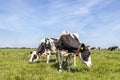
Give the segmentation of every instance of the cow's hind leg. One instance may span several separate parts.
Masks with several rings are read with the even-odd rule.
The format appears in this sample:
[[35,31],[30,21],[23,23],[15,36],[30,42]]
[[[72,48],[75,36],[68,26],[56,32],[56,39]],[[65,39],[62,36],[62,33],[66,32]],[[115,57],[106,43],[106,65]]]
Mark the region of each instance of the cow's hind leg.
[[48,64],[50,60],[51,52],[49,51],[47,51],[47,62],[46,63]]
[[69,53],[68,58],[68,71],[71,72],[70,66],[71,64],[71,59],[72,55],[73,54]]
[[59,49],[57,53],[58,57],[59,68],[59,72],[62,72],[62,58],[60,50]]

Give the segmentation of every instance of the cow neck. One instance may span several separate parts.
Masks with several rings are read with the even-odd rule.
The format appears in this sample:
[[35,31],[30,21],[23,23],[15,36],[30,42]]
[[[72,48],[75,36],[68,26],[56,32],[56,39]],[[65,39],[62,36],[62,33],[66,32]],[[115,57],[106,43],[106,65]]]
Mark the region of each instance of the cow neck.
[[36,54],[39,54],[38,50],[37,52],[36,50]]
[[78,56],[80,51],[80,49],[79,47],[75,53],[76,56]]

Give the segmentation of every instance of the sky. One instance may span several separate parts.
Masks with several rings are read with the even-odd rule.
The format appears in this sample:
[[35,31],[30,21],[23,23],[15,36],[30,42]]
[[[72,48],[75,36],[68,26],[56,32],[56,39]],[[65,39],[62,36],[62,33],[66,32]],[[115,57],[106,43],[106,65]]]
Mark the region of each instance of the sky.
[[87,45],[95,47],[101,47],[106,48],[110,46],[114,46],[115,45],[120,46],[120,1],[118,0],[0,0],[0,47],[38,47],[39,43],[42,38],[58,38],[62,32],[63,30],[67,30],[71,33],[78,33],[80,38],[79,39],[81,43],[85,43]]

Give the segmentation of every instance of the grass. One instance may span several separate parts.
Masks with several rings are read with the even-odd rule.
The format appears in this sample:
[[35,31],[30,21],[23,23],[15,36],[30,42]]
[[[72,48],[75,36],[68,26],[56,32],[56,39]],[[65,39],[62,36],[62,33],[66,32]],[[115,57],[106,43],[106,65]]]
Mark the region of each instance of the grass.
[[55,55],[52,55],[51,60],[49,64],[46,64],[45,59],[38,59],[40,60],[32,64],[29,64],[28,61],[30,57],[30,56],[29,52],[33,50],[31,49],[0,49],[0,80],[119,80],[120,78],[120,51],[111,51],[103,50],[99,51],[95,50],[91,51],[92,59],[92,61],[93,65],[91,69],[89,69],[80,61],[78,57],[77,58],[77,66],[74,66],[72,62],[71,69],[73,70],[70,72],[67,71],[67,67],[66,69],[65,67],[62,73],[59,73],[57,69],[58,67],[58,63],[54,61],[55,59]]

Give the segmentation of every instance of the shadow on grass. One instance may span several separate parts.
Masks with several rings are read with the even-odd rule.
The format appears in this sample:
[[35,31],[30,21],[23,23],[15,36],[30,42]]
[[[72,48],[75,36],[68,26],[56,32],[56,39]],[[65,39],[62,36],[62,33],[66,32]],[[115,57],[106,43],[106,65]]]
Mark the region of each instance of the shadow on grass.
[[[36,61],[36,63],[42,63],[40,62],[45,63],[46,63],[47,60],[43,59]],[[52,59],[48,62],[51,63],[57,61],[54,59]]]
[[[77,68],[71,68],[71,72],[74,73],[79,72],[86,73],[84,72],[89,71],[89,69],[85,67],[80,67],[82,68],[78,67],[75,67]],[[58,62],[56,63],[51,65],[51,67],[56,69],[59,70],[59,63]],[[64,64],[62,67],[64,68],[61,70],[65,71],[68,71],[68,67],[67,64]]]
[[85,73],[87,71],[89,71],[89,69],[85,67],[83,68],[77,67],[79,68],[71,69],[71,72],[76,73],[74,72],[78,72]]

